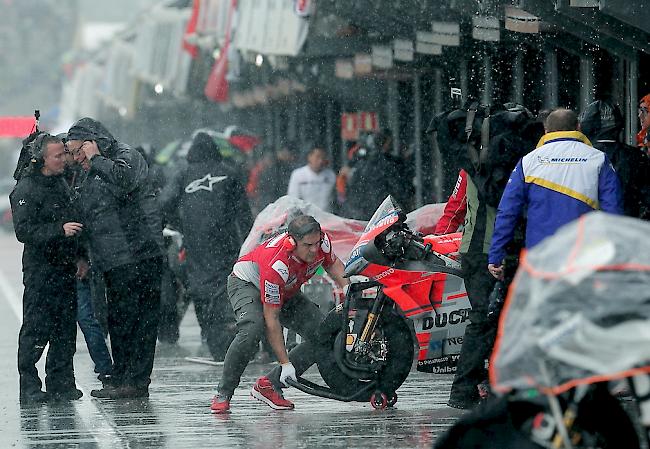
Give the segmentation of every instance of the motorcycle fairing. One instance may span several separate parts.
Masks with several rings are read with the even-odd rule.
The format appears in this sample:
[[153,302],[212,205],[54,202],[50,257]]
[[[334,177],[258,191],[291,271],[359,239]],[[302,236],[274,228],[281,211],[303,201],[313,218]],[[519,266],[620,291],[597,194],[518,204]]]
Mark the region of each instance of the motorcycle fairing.
[[[404,216],[400,208],[391,197],[387,197],[374,214],[356,245],[346,266],[346,275],[361,275],[383,284],[383,293],[391,298],[405,316],[414,321],[415,330],[419,348],[417,370],[426,372],[447,373],[455,372],[455,364],[459,355],[465,328],[468,323],[469,310],[471,309],[463,281],[460,277],[442,272],[441,261],[432,256],[419,260],[405,260],[393,263],[384,256],[377,246],[375,239],[385,232],[391,232],[390,227],[402,225]],[[461,238],[461,233],[439,236],[426,236],[423,240],[425,244],[429,244],[433,250],[452,259],[457,259]]]

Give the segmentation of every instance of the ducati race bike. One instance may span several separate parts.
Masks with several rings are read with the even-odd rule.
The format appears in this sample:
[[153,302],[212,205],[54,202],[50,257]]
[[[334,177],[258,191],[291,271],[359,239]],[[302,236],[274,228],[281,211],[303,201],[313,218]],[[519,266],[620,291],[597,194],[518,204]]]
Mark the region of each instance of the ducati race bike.
[[344,301],[328,314],[322,325],[329,350],[321,354],[316,363],[327,388],[299,377],[298,382],[289,381],[290,385],[310,394],[342,401],[369,401],[374,408],[381,409],[394,405],[397,400],[397,390],[406,379],[413,365],[417,347],[417,370],[436,373],[449,373],[454,371],[470,309],[460,272],[460,265],[456,258],[460,241],[460,234],[423,237],[412,231],[405,224],[405,214],[389,195],[376,211],[353,249],[345,269],[345,275],[353,279]]

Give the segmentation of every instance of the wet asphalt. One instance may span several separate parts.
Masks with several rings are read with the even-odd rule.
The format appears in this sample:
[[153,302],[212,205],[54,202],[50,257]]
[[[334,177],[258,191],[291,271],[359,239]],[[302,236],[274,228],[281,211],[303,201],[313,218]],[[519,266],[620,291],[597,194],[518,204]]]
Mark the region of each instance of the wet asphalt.
[[[16,368],[17,338],[20,326],[21,266],[21,248],[11,233],[0,233],[0,448],[308,448],[431,448],[437,436],[452,424],[463,412],[446,407],[452,376],[420,373],[414,370],[398,392],[398,401],[394,409],[376,410],[367,403],[346,403],[310,396],[294,389],[285,389],[285,396],[296,403],[293,411],[276,411],[250,397],[249,392],[256,378],[270,369],[271,364],[250,364],[231,403],[232,413],[225,415],[212,415],[208,407],[223,367],[189,362],[186,357],[205,355],[201,346],[199,327],[191,306],[182,322],[179,346],[158,346],[149,400],[100,400],[90,397],[90,389],[99,388],[82,334],[78,332],[77,350],[74,361],[77,385],[85,394],[81,400],[20,407],[18,399],[18,376]],[[313,368],[304,377],[319,382],[318,372]],[[38,367],[43,376],[42,360]]]

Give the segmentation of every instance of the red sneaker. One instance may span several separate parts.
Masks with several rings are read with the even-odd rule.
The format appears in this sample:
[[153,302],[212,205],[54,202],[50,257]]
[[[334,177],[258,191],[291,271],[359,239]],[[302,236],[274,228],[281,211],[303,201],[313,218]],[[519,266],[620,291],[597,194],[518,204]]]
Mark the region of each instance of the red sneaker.
[[211,405],[211,413],[215,414],[219,414],[230,413],[230,396],[220,393],[213,397]]
[[275,410],[289,410],[294,409],[294,404],[284,398],[282,392],[275,389],[266,375],[258,379],[251,391],[251,396],[265,403]]

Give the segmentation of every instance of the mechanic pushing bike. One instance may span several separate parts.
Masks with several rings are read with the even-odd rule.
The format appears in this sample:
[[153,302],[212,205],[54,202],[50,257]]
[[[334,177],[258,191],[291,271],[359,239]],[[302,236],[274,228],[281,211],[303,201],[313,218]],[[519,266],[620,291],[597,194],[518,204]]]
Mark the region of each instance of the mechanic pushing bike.
[[[345,288],[349,282],[343,276],[345,267],[332,250],[330,239],[321,229],[320,225],[312,216],[300,215],[290,222],[286,232],[268,239],[236,262],[227,284],[228,293],[237,321],[237,334],[226,354],[222,378],[211,404],[212,413],[220,414],[230,412],[230,400],[246,367],[257,351],[260,339],[265,332],[280,364],[265,376],[259,378],[251,390],[251,396],[278,410],[294,409],[294,404],[283,397],[282,388],[288,379],[294,380],[316,362],[319,350],[327,350],[325,343],[327,339],[319,335],[325,317],[318,307],[300,292],[300,287],[322,266],[340,287]],[[288,356],[284,341],[283,326],[295,331],[304,339]]]

